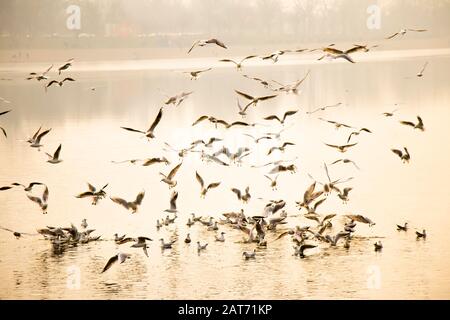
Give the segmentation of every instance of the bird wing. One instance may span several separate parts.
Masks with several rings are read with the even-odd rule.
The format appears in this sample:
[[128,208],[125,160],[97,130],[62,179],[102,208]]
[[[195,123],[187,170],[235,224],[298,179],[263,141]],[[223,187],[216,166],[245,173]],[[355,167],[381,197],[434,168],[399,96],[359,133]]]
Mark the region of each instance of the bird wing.
[[42,199],[45,204],[48,200],[49,194],[49,190],[47,186],[46,186],[43,193]]
[[121,205],[127,209],[129,209],[129,205],[127,201],[121,198],[117,197],[111,197],[110,199],[114,202]]
[[209,116],[204,115],[200,117],[191,125],[194,126],[200,122],[205,120],[209,118]]
[[418,126],[423,126],[423,122],[420,116],[417,116],[418,122]]
[[424,32],[428,30],[424,29],[407,29],[408,31],[419,32]]
[[224,43],[217,39],[213,38],[214,39],[210,39],[205,42],[208,43],[213,43],[223,48],[227,49],[226,45]]
[[255,100],[253,99],[255,98],[250,95],[237,90],[235,90],[236,93],[249,100]]
[[241,65],[245,60],[246,60],[257,57],[257,55],[250,55],[248,56],[243,58],[240,62]]
[[206,189],[208,190],[211,189],[218,187],[221,183],[220,182],[216,182],[214,183],[210,183],[207,187]]
[[137,132],[140,133],[145,134],[146,132],[139,130],[127,127],[121,127],[122,129],[133,132]]
[[12,188],[11,186],[2,186],[4,187],[0,187],[0,191],[3,191],[8,190]]
[[8,113],[13,110],[5,110],[7,111],[0,112],[0,116]]
[[264,120],[277,120],[281,123],[282,121],[278,118],[279,117],[275,115],[271,115],[266,117],[265,116]]
[[67,77],[65,78],[60,82],[62,83],[66,81],[74,81],[76,80],[70,77]]
[[111,257],[106,264],[103,269],[101,273],[103,273],[109,269],[112,265],[118,261],[119,257],[119,255],[114,255],[116,256]]
[[327,48],[323,48],[322,51],[325,52],[333,54],[343,54],[344,52],[338,49],[333,48],[329,47],[325,47]]
[[357,135],[359,133],[357,132],[351,132],[349,136],[348,135],[347,143],[349,143],[351,139],[351,138],[353,135]]
[[284,116],[283,117],[283,123],[285,119],[289,116],[296,114],[298,111],[299,110],[291,110],[293,111],[289,111],[285,112]]
[[238,63],[233,60],[229,59],[222,59],[218,61],[221,62],[231,62],[235,64],[236,65],[238,65]]
[[160,109],[156,117],[150,127],[147,131],[148,132],[153,132],[153,131],[156,127],[160,121],[162,117],[163,112],[163,108],[160,108]]
[[349,144],[341,146],[341,147],[348,148],[356,145],[359,143],[352,143],[354,144]]
[[176,174],[182,164],[182,162],[179,163],[179,164],[172,169],[167,177],[170,180],[174,179],[173,178]]
[[413,127],[415,127],[415,124],[413,122],[407,121],[400,121],[401,124]]
[[396,149],[392,149],[390,150],[401,158],[403,156],[403,152],[400,150]]
[[2,127],[0,127],[0,129],[3,133],[6,138],[7,138],[7,134],[6,130]]
[[53,80],[49,82],[46,86],[46,88],[47,88],[56,83],[58,84],[60,83],[56,80]]
[[145,191],[141,191],[140,194],[139,192],[134,202],[135,204],[139,205],[141,204],[143,199],[145,195]]
[[196,172],[196,177],[197,181],[200,183],[202,190],[204,187],[204,181],[197,171]]
[[59,159],[60,152],[62,147],[62,145],[61,143],[55,152],[53,156],[54,159]]
[[201,40],[198,40],[194,42],[190,48],[187,53],[189,54],[194,48],[196,46],[197,46],[200,41]]
[[92,191],[89,191],[81,193],[78,195],[74,197],[78,198],[83,198],[87,197],[92,196],[94,195]]
[[40,205],[42,205],[42,200],[38,197],[37,197],[27,194],[27,197],[32,201]]
[[400,33],[398,32],[397,32],[393,34],[392,35],[385,38],[386,39],[391,39],[398,35]]
[[96,188],[92,185],[89,183],[87,183],[89,191],[94,192],[96,191]]
[[320,200],[315,203],[313,207],[314,211],[316,211],[316,210],[320,204],[321,204],[327,199],[325,198],[324,198]]
[[51,129],[49,129],[44,131],[38,135],[35,141],[37,143],[39,143],[42,138],[43,137],[51,131]]
[[239,200],[241,200],[242,194],[241,196],[241,192],[240,190],[236,188],[232,188],[231,190],[234,194],[235,193]]
[[257,100],[259,101],[263,101],[277,97],[277,95],[268,95],[270,96],[266,96],[258,97]]
[[231,128],[230,127],[239,125],[244,126],[249,126],[249,124],[245,122],[240,121],[236,121],[226,126],[227,128]]

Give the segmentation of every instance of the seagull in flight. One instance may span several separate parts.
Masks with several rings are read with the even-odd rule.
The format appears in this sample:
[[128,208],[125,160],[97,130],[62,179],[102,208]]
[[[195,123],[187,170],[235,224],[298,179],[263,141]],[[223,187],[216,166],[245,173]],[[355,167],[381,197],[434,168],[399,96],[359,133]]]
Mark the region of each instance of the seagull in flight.
[[358,144],[358,143],[349,144],[343,145],[334,145],[326,143],[323,143],[326,145],[333,148],[337,149],[339,152],[344,153],[351,147],[352,147]]
[[421,77],[422,77],[425,70],[428,64],[428,62],[425,62],[425,63],[419,73],[416,74],[416,76],[420,78]]
[[92,197],[92,205],[96,205],[99,200],[105,197],[106,197],[106,193],[104,190],[109,184],[104,185],[101,189],[97,191],[97,190],[94,186],[87,182],[89,191],[84,192],[77,195],[76,198],[81,198]]
[[226,45],[222,42],[219,40],[215,38],[210,38],[212,39],[202,40],[198,40],[194,42],[190,48],[187,53],[189,54],[194,48],[198,46],[201,47],[205,46],[209,44],[214,44],[225,49],[227,49]]
[[409,163],[409,162],[411,158],[407,148],[405,146],[404,148],[404,152],[398,149],[391,149],[391,151],[397,155],[403,162],[404,163]]
[[168,98],[164,103],[165,105],[169,105],[173,104],[176,108],[178,106],[194,92],[192,91],[188,92],[182,92],[179,94]]
[[358,170],[360,169],[356,164],[355,162],[349,159],[339,159],[335,161],[330,164],[331,165],[341,162],[345,164],[350,163],[354,165]]
[[125,209],[130,210],[131,210],[133,214],[137,212],[139,204],[140,206],[145,195],[145,191],[142,191],[137,195],[135,200],[129,202],[121,198],[117,197],[111,197],[110,199],[114,202],[118,204],[123,206]]
[[263,101],[275,98],[278,95],[270,95],[266,96],[254,97],[250,95],[237,90],[235,90],[236,93],[241,96],[250,101],[244,108],[244,112],[248,107],[248,106],[252,105],[256,107],[256,106],[259,101]]
[[397,32],[385,38],[386,39],[392,39],[397,36],[402,36],[402,37],[408,32],[425,32],[428,30],[424,29],[417,29],[403,28]]
[[308,114],[312,114],[319,111],[324,111],[329,108],[334,108],[339,106],[342,105],[342,102],[339,102],[333,105],[329,105],[315,109],[312,111],[305,112]]
[[421,117],[419,116],[417,116],[418,123],[416,124],[410,121],[400,121],[401,124],[409,126],[415,128],[413,129],[418,129],[422,131],[425,131],[425,129],[423,121]]
[[208,69],[199,70],[183,72],[186,74],[189,74],[191,78],[189,79],[192,80],[197,80],[201,73],[202,73],[212,70],[212,68],[208,68]]
[[182,162],[181,162],[173,168],[169,173],[167,176],[160,172],[160,175],[163,176],[163,180],[162,178],[161,181],[167,184],[168,184],[169,188],[170,189],[176,186],[177,185],[177,181],[173,180],[175,176],[182,164]]
[[123,129],[128,131],[141,133],[143,134],[149,139],[155,138],[154,131],[156,127],[159,123],[162,117],[163,112],[163,108],[160,108],[160,109],[156,117],[151,125],[147,131],[142,131],[135,129],[127,127],[120,127]]
[[109,269],[116,263],[118,262],[120,264],[124,263],[127,259],[130,259],[131,255],[126,253],[119,253],[110,258],[104,267],[101,273],[103,273]]
[[41,141],[41,139],[51,131],[51,128],[40,133],[39,132],[39,131],[35,133],[35,135],[30,139],[27,141],[30,143],[30,147],[37,148],[39,148],[43,146],[40,141]]
[[48,90],[46,89],[55,84],[58,84],[61,88],[66,80],[67,81],[73,82],[76,80],[70,77],[67,77],[60,81],[54,80],[53,80],[47,83],[47,85],[45,87],[46,92]]
[[286,111],[281,119],[276,115],[271,115],[264,118],[264,120],[277,120],[280,124],[284,125],[286,118],[289,116],[295,115],[298,111],[299,110],[292,110],[290,111]]
[[196,172],[196,178],[200,185],[201,186],[201,190],[200,197],[204,198],[206,197],[206,193],[211,189],[216,188],[221,184],[221,182],[217,182],[211,183],[207,186],[205,188],[205,184],[203,179],[197,171]]
[[222,59],[218,61],[221,62],[230,62],[235,64],[238,72],[242,70],[242,63],[247,60],[257,57],[256,55],[250,55],[243,58],[243,59],[238,62],[235,61],[231,59]]
[[62,144],[60,144],[56,150],[53,155],[51,155],[48,153],[45,154],[50,158],[46,161],[52,164],[57,164],[63,161],[59,158],[62,146]]
[[46,185],[43,194],[41,198],[34,196],[30,194],[27,194],[27,197],[32,201],[36,203],[40,206],[41,209],[43,214],[47,214],[48,203],[49,191],[47,186]]

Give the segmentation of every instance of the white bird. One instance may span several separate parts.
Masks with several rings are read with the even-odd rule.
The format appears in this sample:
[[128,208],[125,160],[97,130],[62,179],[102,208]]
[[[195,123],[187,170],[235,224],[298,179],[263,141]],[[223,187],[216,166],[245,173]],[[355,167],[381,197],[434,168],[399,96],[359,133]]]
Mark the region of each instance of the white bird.
[[215,240],[219,242],[223,242],[225,241],[225,237],[224,236],[225,232],[221,232],[220,236],[216,235],[215,236]]
[[176,186],[177,185],[177,181],[175,180],[174,179],[175,176],[182,164],[182,162],[181,162],[171,170],[167,176],[160,172],[160,175],[163,176],[163,180],[162,178],[161,181],[167,184],[168,184],[169,188],[170,189]]
[[140,206],[145,195],[145,191],[141,191],[136,197],[137,198],[133,201],[130,201],[130,202],[118,197],[111,197],[110,199],[114,202],[120,205],[121,205],[128,210],[131,210],[133,214],[137,212],[139,204]]
[[176,213],[178,212],[177,208],[176,203],[178,197],[178,193],[177,191],[173,191],[173,192],[170,199],[170,209],[163,210],[166,212],[172,213]]
[[43,132],[38,134],[39,130],[33,137],[27,141],[30,143],[30,147],[37,148],[39,148],[43,146],[40,141],[41,141],[42,138],[52,130],[50,129],[48,129]]
[[48,203],[47,203],[49,195],[49,191],[47,186],[46,185],[43,193],[42,198],[37,197],[30,195],[32,194],[27,194],[27,197],[32,201],[36,203],[40,206],[41,209],[43,214],[47,214],[47,211]]
[[424,29],[416,29],[402,28],[404,29],[399,29],[401,30],[385,38],[387,39],[391,39],[399,35],[403,37],[407,32],[424,32],[428,30]]
[[58,148],[56,150],[53,155],[51,155],[47,153],[46,154],[49,158],[50,159],[46,161],[52,164],[57,164],[63,161],[59,158],[62,145],[60,144]]
[[127,127],[120,127],[123,129],[128,131],[141,133],[145,135],[148,139],[155,138],[154,131],[156,127],[159,123],[162,117],[163,112],[163,108],[160,108],[160,109],[156,117],[147,131],[143,131]]
[[250,55],[243,58],[243,59],[238,62],[235,61],[231,59],[222,59],[218,61],[221,62],[230,62],[235,64],[238,72],[242,70],[242,63],[246,60],[257,57],[256,55]]
[[197,241],[197,249],[198,251],[205,250],[207,248],[208,244],[208,243],[203,244],[205,245],[201,245],[200,241]]
[[190,48],[187,53],[189,54],[196,46],[202,47],[207,45],[210,44],[214,44],[225,49],[227,49],[226,45],[224,43],[217,39],[213,38],[205,40],[198,40],[194,42]]
[[196,172],[196,178],[199,183],[201,187],[201,190],[200,197],[205,198],[207,192],[211,189],[216,188],[219,186],[221,182],[217,182],[211,183],[209,185],[205,187],[205,185],[204,181],[197,171]]
[[119,253],[110,258],[104,267],[101,273],[103,273],[108,270],[111,266],[117,262],[120,264],[124,263],[125,261],[131,257],[129,254],[125,253]]

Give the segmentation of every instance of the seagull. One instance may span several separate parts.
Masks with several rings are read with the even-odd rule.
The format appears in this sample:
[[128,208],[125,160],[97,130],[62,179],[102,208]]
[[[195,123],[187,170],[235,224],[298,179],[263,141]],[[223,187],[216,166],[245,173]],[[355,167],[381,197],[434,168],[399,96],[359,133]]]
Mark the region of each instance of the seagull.
[[188,92],[182,92],[179,94],[168,98],[164,103],[165,105],[169,105],[173,104],[176,108],[178,106],[194,92],[192,91]]
[[274,52],[265,56],[261,56],[261,59],[264,60],[272,60],[273,63],[276,63],[278,61],[279,57],[279,56],[283,55],[288,52],[292,52],[292,50],[278,50]]
[[208,244],[208,243],[203,244],[205,245],[201,245],[200,241],[197,241],[197,249],[200,253],[201,250],[205,250],[207,248]]
[[416,230],[416,235],[417,239],[421,238],[425,239],[427,236],[425,229],[421,232],[417,231]]
[[372,133],[373,132],[366,128],[362,128],[357,131],[355,131],[351,132],[349,136],[348,135],[347,143],[349,143],[353,135],[357,136],[358,135],[362,132]]
[[345,203],[349,200],[348,197],[349,192],[353,189],[349,187],[348,188],[344,188],[343,191],[338,194],[338,197]]
[[43,193],[42,198],[37,197],[30,195],[32,194],[27,194],[27,197],[32,201],[36,203],[40,206],[41,209],[43,214],[47,214],[47,211],[48,203],[47,203],[49,195],[49,191],[47,186],[46,185]]
[[354,127],[341,123],[335,121],[323,119],[324,118],[320,118],[318,119],[329,123],[334,124],[334,125],[336,129],[336,130],[342,127],[349,128],[355,129],[354,128]]
[[87,223],[87,219],[84,218],[82,221],[81,226],[82,228],[86,229],[88,225]]
[[49,67],[43,72],[39,74],[35,72],[33,72],[29,73],[29,77],[26,78],[26,80],[30,80],[35,79],[39,81],[48,79],[49,78],[45,75],[53,68],[53,64]]
[[424,72],[428,64],[428,62],[425,62],[425,63],[419,73],[418,72],[416,76],[420,78],[421,77],[423,76],[423,72]]
[[189,228],[190,227],[195,224],[195,221],[191,221],[191,220],[189,217],[188,220],[186,224]]
[[182,162],[181,162],[171,170],[167,176],[160,172],[160,175],[163,176],[163,180],[162,178],[161,181],[167,184],[168,184],[169,188],[170,189],[176,186],[177,185],[177,181],[173,180],[175,176],[182,164]]
[[58,68],[58,73],[60,76],[61,72],[62,71],[66,70],[71,66],[73,65],[70,63],[72,63],[74,59],[69,59],[66,63]]
[[263,85],[265,88],[269,88],[270,85],[268,81],[255,77],[252,77],[248,75],[243,75],[243,77],[256,81]]
[[51,131],[51,128],[40,133],[35,137],[33,136],[34,137],[27,142],[30,142],[30,147],[37,148],[39,148],[43,146],[40,141],[41,141],[42,138]]
[[268,155],[270,155],[273,151],[277,150],[281,150],[279,151],[284,152],[286,146],[295,145],[294,143],[290,142],[285,142],[280,146],[270,148],[267,154]]
[[277,97],[277,95],[270,95],[266,96],[254,97],[250,95],[237,90],[235,90],[236,93],[241,96],[250,101],[245,107],[244,110],[245,110],[249,107],[247,106],[253,105],[255,108],[259,101],[265,101]]
[[144,132],[145,131],[142,131],[127,127],[120,127],[123,129],[128,131],[141,133],[145,135],[148,139],[155,138],[155,136],[153,132],[160,121],[162,117],[163,111],[162,113],[163,108],[160,108],[160,109],[155,119],[148,130]]
[[111,200],[116,203],[122,205],[125,209],[130,210],[131,210],[133,214],[137,212],[139,204],[140,206],[145,195],[145,191],[142,191],[137,195],[135,200],[131,202],[129,202],[121,198],[117,197],[110,197]]
[[416,124],[412,122],[408,121],[400,121],[401,124],[413,127],[414,129],[418,129],[422,131],[425,131],[425,129],[422,118],[419,116],[417,116],[418,123]]
[[315,109],[312,111],[305,112],[308,114],[312,114],[319,111],[324,111],[329,108],[332,108],[340,106],[342,103],[343,102],[339,102],[333,105],[329,105]]
[[190,75],[192,77],[189,79],[193,80],[197,80],[201,73],[202,73],[212,70],[212,68],[207,68],[209,69],[200,70],[185,72],[183,73],[186,73]]
[[335,161],[330,164],[331,165],[341,162],[345,164],[350,163],[352,163],[355,167],[356,168],[359,170],[360,169],[356,164],[355,162],[349,159],[339,159]]
[[267,175],[264,175],[266,178],[270,180],[271,184],[272,185],[270,185],[273,191],[277,190],[277,181],[278,175],[275,176],[275,178],[272,178]]
[[328,47],[324,48],[321,50],[326,54],[317,59],[320,60],[321,60],[326,57],[333,59],[336,59],[341,58],[347,60],[348,62],[355,63],[354,60],[348,54],[352,52],[345,52],[334,48]]
[[350,219],[350,220],[359,222],[367,224],[369,224],[370,227],[376,224],[373,221],[366,217],[361,215],[353,215],[349,214],[344,216]]
[[190,234],[188,233],[184,241],[184,242],[188,244],[188,243],[192,243],[191,242]]
[[216,235],[215,236],[215,240],[219,242],[223,242],[225,241],[225,237],[224,236],[225,232],[221,232],[220,236]]
[[390,112],[385,112],[381,114],[384,115],[386,117],[392,117],[394,114],[398,109],[394,109],[394,110]]
[[294,256],[295,255],[298,256],[303,259],[304,257],[305,259],[304,251],[307,249],[312,249],[317,247],[317,245],[306,244],[302,244],[302,245],[295,247],[294,246],[295,252]]
[[216,220],[212,226],[208,226],[207,229],[209,231],[216,231],[220,228],[218,228],[218,223]]
[[390,150],[398,156],[399,156],[403,163],[409,163],[409,162],[411,158],[407,148],[405,146],[404,149],[404,154],[401,150],[397,149],[392,149]]
[[424,32],[428,30],[424,29],[407,29],[405,28],[385,38],[386,39],[391,39],[399,35],[402,36],[403,36],[408,32]]
[[84,192],[77,195],[76,198],[81,198],[92,197],[92,205],[96,205],[99,200],[105,197],[106,197],[106,193],[104,190],[109,184],[104,185],[101,189],[97,191],[97,190],[94,186],[87,182],[89,191]]
[[344,153],[351,147],[352,147],[358,144],[357,143],[342,145],[333,145],[325,143],[325,145],[326,145],[333,148],[337,149],[339,152]]
[[292,174],[294,174],[296,171],[296,166],[293,164],[291,164],[286,166],[282,165],[278,165],[273,168],[272,169],[268,174],[274,174],[282,172],[286,172],[288,171]]
[[225,49],[227,49],[226,45],[218,39],[212,38],[213,39],[202,40],[198,40],[193,43],[191,47],[188,51],[187,53],[189,54],[196,46],[202,47],[207,45],[210,44],[214,44]]
[[374,243],[374,247],[375,251],[381,251],[383,247],[382,243],[380,242],[382,241],[379,241]]
[[264,120],[276,120],[281,123],[279,124],[284,124],[285,121],[288,116],[291,116],[297,113],[299,111],[297,110],[291,110],[293,111],[289,111],[285,112],[281,120],[275,115],[271,115],[264,118]]
[[408,227],[408,223],[406,222],[405,221],[404,226],[398,225],[397,226],[397,230],[400,231],[407,231]]
[[255,259],[256,255],[256,249],[254,249],[254,250],[250,252],[246,251],[245,250],[242,254],[245,258],[246,260],[251,259]]
[[211,189],[216,188],[220,185],[220,182],[218,182],[210,183],[206,188],[204,181],[197,171],[196,172],[196,178],[199,183],[201,187],[201,192],[200,197],[205,198],[207,191]]
[[103,269],[101,273],[103,273],[109,269],[110,269],[113,264],[117,262],[120,264],[124,263],[125,261],[131,257],[129,254],[125,253],[118,253],[109,259],[107,263]]
[[[2,127],[0,127],[0,129],[3,133],[5,137],[6,138],[7,138],[7,134],[6,130]],[[0,116],[6,114],[10,112],[12,110],[8,110],[6,111],[0,112]]]
[[53,155],[51,155],[47,153],[46,154],[49,158],[50,159],[46,161],[52,164],[57,164],[63,161],[64,160],[59,159],[60,153],[62,147],[61,143],[58,148],[56,150]]
[[274,82],[281,86],[280,87],[272,90],[277,91],[284,92],[288,94],[292,93],[293,94],[297,95],[299,91],[299,87],[306,79],[309,75],[310,74],[310,70],[308,70],[306,74],[303,78],[292,83],[287,85],[284,85],[278,82],[273,80],[273,82]]
[[231,191],[236,194],[237,198],[243,202],[244,203],[248,203],[248,202],[251,198],[251,196],[249,192],[250,189],[248,185],[245,190],[245,193],[243,193],[238,189],[236,188],[232,188]]
[[170,209],[163,210],[166,212],[172,213],[176,213],[178,212],[177,208],[176,203],[178,197],[178,193],[177,191],[173,191],[173,192],[170,199]]
[[233,60],[229,59],[222,59],[218,61],[221,62],[230,62],[235,64],[238,72],[242,70],[242,63],[246,60],[257,57],[256,55],[250,55],[245,57],[239,62],[237,62]]
[[46,84],[45,89],[47,92],[47,88],[48,88],[54,84],[58,84],[61,88],[66,80],[67,81],[73,82],[76,80],[70,77],[67,77],[65,78],[64,79],[60,81],[54,80],[51,81]]

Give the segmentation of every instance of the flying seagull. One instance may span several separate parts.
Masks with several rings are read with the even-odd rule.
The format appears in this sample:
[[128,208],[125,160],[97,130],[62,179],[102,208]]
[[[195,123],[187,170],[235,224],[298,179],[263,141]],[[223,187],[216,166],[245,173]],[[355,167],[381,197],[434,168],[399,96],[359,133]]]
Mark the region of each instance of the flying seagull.
[[119,253],[110,258],[104,267],[101,273],[103,273],[109,269],[117,262],[120,264],[124,263],[125,261],[131,257],[129,254],[125,253]]
[[197,80],[201,73],[202,73],[212,70],[212,68],[208,68],[208,69],[199,70],[184,72],[185,73],[190,75],[192,77],[189,79],[193,80]]
[[207,45],[210,44],[214,44],[225,49],[227,49],[226,45],[218,39],[212,38],[213,39],[202,40],[198,40],[193,43],[191,47],[188,51],[187,53],[189,54],[196,46],[202,47]]
[[209,185],[205,187],[205,184],[203,179],[197,171],[196,172],[196,178],[199,183],[201,187],[201,190],[200,197],[205,198],[206,194],[210,189],[217,188],[220,184],[220,182],[218,182],[210,183]]
[[47,211],[48,203],[47,203],[49,195],[49,191],[47,186],[46,185],[43,194],[41,198],[34,196],[30,194],[27,194],[27,197],[32,201],[36,203],[40,206],[41,209],[43,214],[47,214]]
[[398,149],[391,149],[391,151],[397,155],[403,162],[404,163],[409,163],[409,162],[411,158],[407,148],[405,146],[404,148],[404,152]]
[[403,37],[407,32],[424,32],[428,31],[425,29],[414,29],[405,28],[385,38],[388,39],[392,39],[397,36],[399,35]]
[[218,61],[221,62],[230,62],[235,64],[238,72],[242,70],[242,63],[246,60],[251,59],[257,57],[256,55],[250,55],[243,58],[243,59],[238,62],[235,61],[231,59],[222,59]]
[[425,129],[423,121],[421,117],[419,116],[417,116],[418,123],[416,124],[410,121],[400,121],[401,124],[409,126],[415,129],[418,129],[422,131],[425,131]]
[[130,202],[118,197],[111,197],[110,199],[114,202],[123,206],[125,209],[130,210],[131,210],[133,214],[137,212],[139,204],[140,206],[145,195],[145,191],[141,191],[137,196],[135,200]]
[[147,131],[142,131],[127,127],[120,127],[123,129],[128,131],[141,133],[145,135],[148,139],[155,138],[154,131],[156,127],[159,123],[162,117],[163,112],[163,108],[160,108],[160,109],[156,117],[151,125]]
[[50,158],[46,161],[52,164],[57,164],[63,161],[59,158],[62,146],[62,144],[60,144],[56,150],[53,155],[51,155],[48,153],[45,154]]

